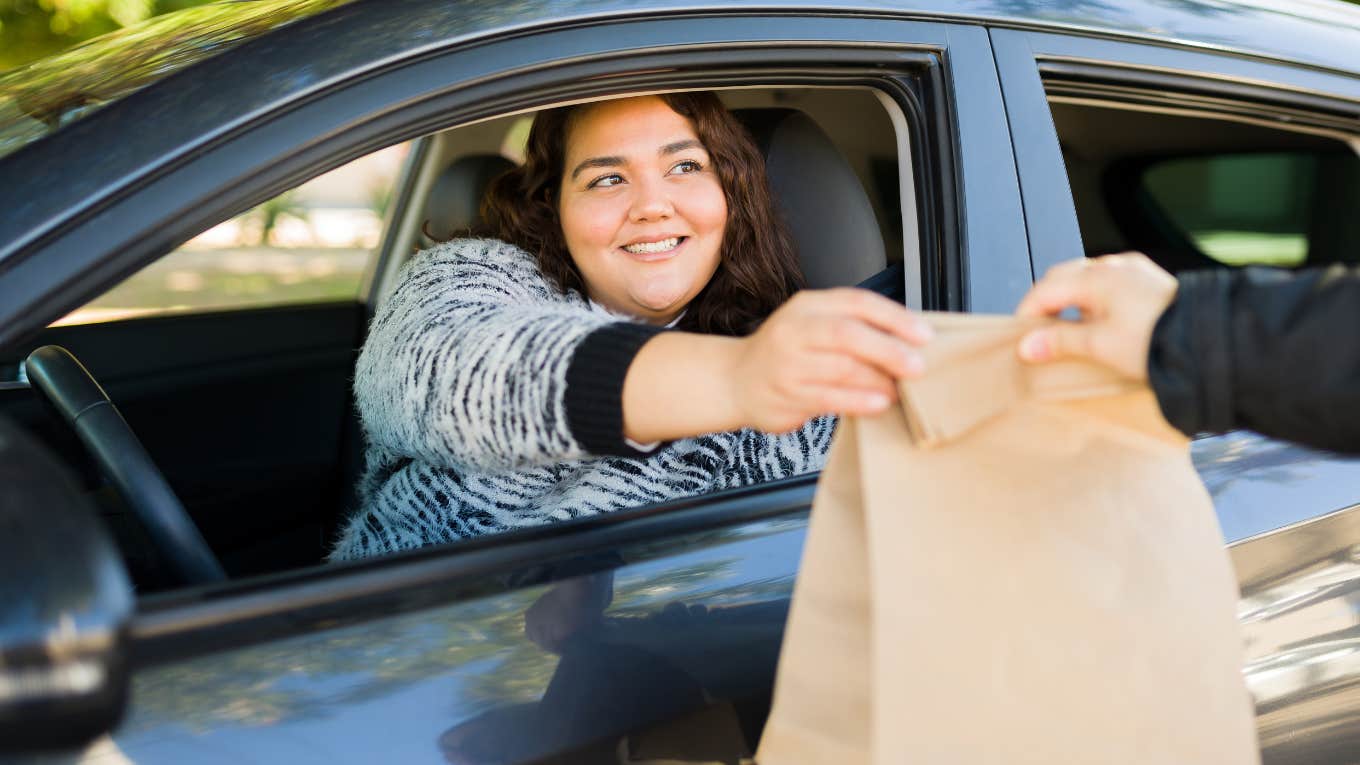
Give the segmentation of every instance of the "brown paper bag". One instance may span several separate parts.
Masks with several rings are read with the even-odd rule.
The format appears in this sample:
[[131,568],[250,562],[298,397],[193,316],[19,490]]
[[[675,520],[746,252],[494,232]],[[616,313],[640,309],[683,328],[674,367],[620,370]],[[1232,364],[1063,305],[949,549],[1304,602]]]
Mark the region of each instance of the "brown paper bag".
[[935,314],[937,338],[927,350],[928,375],[903,386],[901,411],[842,422],[822,475],[781,657],[774,706],[756,757],[761,765],[929,763],[1257,763],[1253,711],[1240,674],[1242,650],[1235,613],[1237,590],[1211,504],[1189,460],[1186,440],[1165,423],[1150,392],[1094,365],[1075,362],[1033,367],[1019,363],[1014,350],[1027,323],[1006,317]]

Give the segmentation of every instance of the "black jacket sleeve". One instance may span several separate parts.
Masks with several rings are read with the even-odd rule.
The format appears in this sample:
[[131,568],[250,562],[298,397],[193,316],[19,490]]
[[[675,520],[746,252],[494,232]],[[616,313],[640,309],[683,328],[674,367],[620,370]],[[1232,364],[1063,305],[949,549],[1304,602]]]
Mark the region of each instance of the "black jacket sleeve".
[[1181,274],[1177,296],[1155,325],[1149,353],[1149,382],[1169,423],[1188,435],[1246,428],[1268,436],[1335,451],[1360,452],[1360,269],[1338,267],[1292,272],[1266,269],[1222,270]]

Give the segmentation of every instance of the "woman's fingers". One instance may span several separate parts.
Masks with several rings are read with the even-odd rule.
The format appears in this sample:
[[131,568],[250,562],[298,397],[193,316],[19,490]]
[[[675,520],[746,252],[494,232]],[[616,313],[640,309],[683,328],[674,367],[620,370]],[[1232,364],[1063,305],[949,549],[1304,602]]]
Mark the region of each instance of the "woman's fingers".
[[834,303],[836,313],[848,314],[882,331],[897,337],[913,345],[921,346],[933,339],[933,331],[925,319],[896,301],[867,289],[857,288],[835,288],[823,291],[826,298]]
[[891,377],[898,378],[919,376],[924,369],[924,362],[919,351],[898,336],[889,334],[854,317],[841,317],[820,322],[820,331],[813,333],[813,347],[820,352],[844,355],[858,362],[872,365]]
[[921,317],[900,304],[875,293],[855,288],[801,291],[770,316],[756,332],[742,340],[742,353],[733,356],[731,400],[748,425],[773,432],[784,432],[819,414],[868,415],[884,411],[897,400],[897,380],[921,375],[926,365],[918,347],[929,341],[934,333]]
[[809,359],[811,369],[802,378],[806,385],[818,387],[831,387],[880,393],[892,399],[896,399],[896,390],[895,375],[886,373],[875,366],[858,360],[851,356],[843,354],[826,353],[814,356]]
[[893,403],[893,398],[882,392],[867,390],[861,390],[831,386],[818,386],[806,389],[805,396],[813,414],[871,415],[883,412]]

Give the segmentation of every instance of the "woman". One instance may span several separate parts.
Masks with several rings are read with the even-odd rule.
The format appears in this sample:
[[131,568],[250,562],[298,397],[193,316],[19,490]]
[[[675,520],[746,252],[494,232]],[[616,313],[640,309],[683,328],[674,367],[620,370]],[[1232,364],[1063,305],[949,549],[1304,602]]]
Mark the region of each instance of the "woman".
[[545,112],[534,121],[525,164],[496,181],[485,206],[490,238],[454,240],[416,255],[375,319],[356,369],[356,398],[369,444],[359,512],[346,525],[331,558],[347,559],[566,519],[819,469],[835,423],[824,415],[880,412],[895,400],[894,378],[921,373],[921,359],[911,348],[928,337],[924,324],[899,304],[863,290],[796,291],[802,284],[788,236],[776,218],[760,157],[740,126],[712,94],[686,93],[605,101]]

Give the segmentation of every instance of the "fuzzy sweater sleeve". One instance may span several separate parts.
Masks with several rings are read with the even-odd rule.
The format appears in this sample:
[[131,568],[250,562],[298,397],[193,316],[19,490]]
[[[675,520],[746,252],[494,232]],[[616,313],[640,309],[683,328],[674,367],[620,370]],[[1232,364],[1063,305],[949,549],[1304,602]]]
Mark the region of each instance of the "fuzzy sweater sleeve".
[[621,435],[621,393],[623,376],[638,348],[656,332],[652,327],[615,322],[556,292],[538,271],[530,254],[497,240],[454,240],[416,255],[404,270],[393,292],[378,311],[356,365],[355,400],[370,443],[389,452],[443,467],[456,469],[509,470],[608,453],[629,454]]
[[823,415],[809,420],[799,429],[784,434],[770,434],[750,429],[736,431],[737,447],[732,453],[720,488],[744,486],[804,474],[822,469],[836,428],[837,418],[832,415]]

